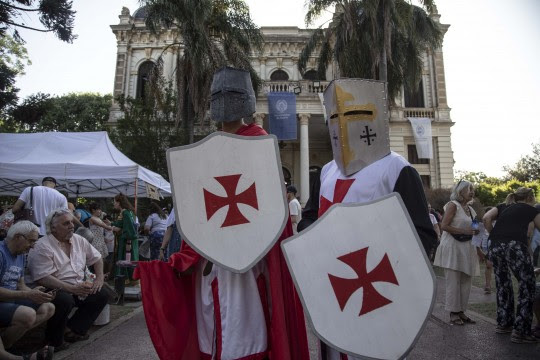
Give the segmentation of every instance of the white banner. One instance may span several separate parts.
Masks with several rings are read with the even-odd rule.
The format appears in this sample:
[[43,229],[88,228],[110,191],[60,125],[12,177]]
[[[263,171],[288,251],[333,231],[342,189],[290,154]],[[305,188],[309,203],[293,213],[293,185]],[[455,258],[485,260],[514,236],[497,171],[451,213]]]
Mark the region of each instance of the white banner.
[[422,118],[408,117],[408,119],[411,123],[413,132],[415,139],[416,146],[418,158],[431,159],[433,158],[432,136],[431,125],[431,119],[427,118]]
[[151,199],[158,200],[158,201],[160,200],[160,196],[158,191],[156,187],[155,186],[145,182],[146,186],[147,197]]
[[325,124],[328,124],[328,120],[326,112],[326,109],[324,103],[324,97],[322,92],[319,92],[318,94],[319,98],[322,108],[325,121]]

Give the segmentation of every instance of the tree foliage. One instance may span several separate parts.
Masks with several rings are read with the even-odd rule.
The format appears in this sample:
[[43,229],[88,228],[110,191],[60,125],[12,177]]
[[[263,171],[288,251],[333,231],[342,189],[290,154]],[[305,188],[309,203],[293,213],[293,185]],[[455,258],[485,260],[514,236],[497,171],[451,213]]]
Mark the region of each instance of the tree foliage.
[[16,76],[24,74],[24,69],[25,65],[30,65],[27,51],[22,42],[7,34],[1,35],[0,33],[0,114],[6,107],[15,105],[17,101],[17,94],[19,90],[15,86],[15,80]]
[[93,93],[71,93],[66,95],[53,97],[47,94],[37,93],[24,99],[20,105],[13,108],[7,121],[11,128],[20,132],[35,132],[58,131],[67,132],[98,131],[105,130],[109,115],[109,111],[111,106],[112,96]]
[[182,122],[188,143],[193,142],[194,138],[193,126],[197,123],[201,124],[206,115],[209,104],[209,96],[212,77],[216,69],[226,65],[249,70],[256,88],[260,81],[255,71],[250,64],[250,55],[255,50],[260,49],[262,42],[262,37],[258,28],[251,19],[248,7],[243,0],[142,0],[141,4],[147,6],[147,17],[146,24],[153,32],[160,32],[164,27],[169,28],[173,27],[179,30],[181,37],[181,42],[174,45],[177,52],[176,75],[176,89],[178,96],[177,124]]
[[176,93],[172,87],[162,88],[159,97],[150,95],[144,99],[138,99],[119,97],[117,101],[124,115],[117,123],[116,127],[110,133],[111,139],[124,154],[137,163],[168,178],[166,158],[166,152],[168,148],[184,144],[182,129],[175,126],[177,106],[177,98]]
[[[73,33],[75,11],[72,10],[72,1],[68,0],[0,0],[0,35],[4,35],[10,29],[15,39],[21,39],[17,29],[22,28],[42,32],[53,32],[60,40],[71,43],[76,37]],[[36,14],[42,26],[39,28],[28,25],[25,21],[30,18],[32,14]]]
[[516,179],[520,181],[534,181],[540,179],[540,142],[532,145],[532,154],[523,156],[516,164],[515,166],[511,167],[505,166],[504,169],[507,173],[507,179]]
[[[319,77],[323,79],[327,68],[334,60],[338,66],[341,77],[351,77],[383,80],[388,82],[389,99],[394,99],[404,85],[413,90],[417,89],[421,78],[422,64],[422,53],[428,48],[438,48],[442,41],[442,32],[437,23],[431,19],[421,7],[415,6],[404,0],[307,0],[308,10],[305,23],[310,24],[328,7],[335,6],[336,10],[333,18],[327,29],[320,27],[314,30],[313,34],[301,53],[297,67],[302,74],[306,71],[308,62],[313,53],[319,50],[318,61],[317,59]],[[433,0],[425,0],[421,2],[425,9],[431,12],[436,8]]]
[[[73,33],[75,11],[72,10],[72,1],[68,0],[0,0],[0,126],[7,127],[5,113],[7,108],[15,105],[18,100],[18,90],[15,86],[16,77],[23,73],[24,63],[29,64],[27,53],[24,47],[24,41],[21,37],[18,30],[22,28],[35,31],[54,33],[60,40],[71,43],[77,37]],[[28,25],[28,22],[34,15],[38,17],[41,24],[39,28]]]

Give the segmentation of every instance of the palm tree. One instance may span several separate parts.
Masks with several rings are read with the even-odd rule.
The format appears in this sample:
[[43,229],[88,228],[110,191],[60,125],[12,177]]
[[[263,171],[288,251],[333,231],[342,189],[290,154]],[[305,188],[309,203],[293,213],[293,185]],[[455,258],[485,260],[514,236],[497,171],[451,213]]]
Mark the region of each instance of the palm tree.
[[147,15],[146,24],[153,32],[158,32],[164,28],[174,27],[178,29],[181,39],[180,43],[173,44],[178,50],[176,68],[176,87],[178,95],[177,125],[183,123],[188,143],[192,143],[194,139],[194,123],[202,124],[209,105],[209,91],[214,71],[222,66],[229,65],[250,71],[255,89],[259,88],[260,80],[250,63],[249,57],[252,52],[258,50],[262,47],[262,36],[258,28],[251,19],[248,5],[242,0],[141,0],[141,4],[147,6]]
[[437,23],[430,18],[424,9],[431,13],[436,11],[434,0],[422,0],[423,8],[415,6],[404,0],[308,0],[307,6],[306,23],[310,24],[328,7],[335,6],[335,14],[327,29],[316,28],[302,52],[298,64],[299,72],[304,73],[309,58],[318,48],[318,76],[324,77],[328,65],[333,61],[339,66],[340,76],[376,79],[388,82],[389,97],[393,100],[403,85],[412,90],[416,90],[421,78],[422,61],[421,54],[427,48],[436,48],[441,45],[443,34]]

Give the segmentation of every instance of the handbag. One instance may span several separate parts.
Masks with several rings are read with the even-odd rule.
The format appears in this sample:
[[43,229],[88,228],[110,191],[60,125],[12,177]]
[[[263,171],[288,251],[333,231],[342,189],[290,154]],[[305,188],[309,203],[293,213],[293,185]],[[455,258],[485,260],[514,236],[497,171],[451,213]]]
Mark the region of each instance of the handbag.
[[103,293],[107,296],[107,300],[108,304],[117,304],[120,297],[113,287],[111,287],[108,283],[104,282],[102,288]]
[[31,187],[30,196],[30,202],[28,206],[22,209],[16,213],[14,215],[14,223],[16,223],[23,220],[27,220],[32,222],[35,223],[34,215],[33,202],[33,186]]
[[[456,240],[460,242],[462,242],[471,241],[473,236],[474,235],[456,234],[451,234],[454,238]],[[471,210],[469,205],[467,205],[469,208],[470,213],[471,221],[474,221]]]
[[454,238],[456,240],[460,242],[464,242],[472,240],[472,235],[456,234],[451,234]]

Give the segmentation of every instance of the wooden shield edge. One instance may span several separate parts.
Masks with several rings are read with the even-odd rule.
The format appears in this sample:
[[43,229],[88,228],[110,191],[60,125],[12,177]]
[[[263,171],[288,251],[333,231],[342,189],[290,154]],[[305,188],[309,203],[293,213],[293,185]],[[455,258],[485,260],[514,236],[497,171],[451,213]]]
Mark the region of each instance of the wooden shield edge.
[[[333,211],[338,208],[366,206],[386,200],[390,198],[395,197],[402,209],[411,228],[414,229],[413,233],[428,267],[433,283],[433,289],[431,302],[428,314],[414,339],[409,347],[397,360],[405,359],[417,342],[424,331],[433,309],[436,299],[436,290],[437,286],[436,277],[428,257],[424,249],[421,241],[403,201],[399,193],[393,192],[375,200],[363,203],[340,203],[332,205],[326,213],[301,232],[305,233],[315,229],[323,219],[329,215]],[[329,346],[343,353],[356,357],[360,356],[362,359],[371,360],[381,360],[376,358],[359,355],[337,347],[320,334],[315,327],[305,303],[305,301],[293,272],[289,257],[286,251],[286,247],[288,243],[293,241],[298,237],[303,235],[299,233],[283,241],[281,245],[282,251],[295,286],[298,295],[303,306],[305,315],[309,322],[312,329],[318,338],[324,342]]]
[[[281,160],[279,154],[279,147],[276,135],[252,136],[244,136],[218,131],[207,136],[203,139],[197,142],[190,144],[167,149],[166,155],[169,178],[171,185],[171,191],[175,213],[175,220],[179,219],[178,214],[179,204],[176,203],[176,198],[172,180],[174,176],[171,170],[170,153],[179,150],[184,150],[196,147],[210,140],[214,137],[220,136],[224,136],[236,139],[249,141],[258,140],[272,139],[274,146],[279,175],[280,184],[284,184],[284,180]],[[210,256],[203,255],[197,246],[183,233],[181,225],[177,227],[183,241],[185,241],[198,253],[204,258],[221,267],[229,271],[236,273],[245,273],[259,262],[271,249],[275,244],[281,235],[287,223],[287,217],[289,216],[288,205],[284,185],[282,188],[282,197],[284,208],[286,209],[282,224],[269,246],[252,262],[247,266],[241,269],[235,269],[220,263]]]

